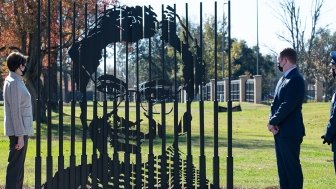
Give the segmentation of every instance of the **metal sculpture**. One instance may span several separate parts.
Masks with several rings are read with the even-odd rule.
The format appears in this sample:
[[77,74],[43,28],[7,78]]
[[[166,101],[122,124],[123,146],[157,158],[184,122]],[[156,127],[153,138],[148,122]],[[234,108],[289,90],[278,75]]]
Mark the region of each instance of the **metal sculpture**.
[[[146,38],[151,38],[160,30],[162,34],[161,39],[172,47],[181,54],[183,66],[183,88],[187,94],[187,110],[184,114],[180,122],[179,127],[181,134],[190,133],[192,114],[191,116],[190,106],[195,96],[198,92],[198,86],[202,84],[202,80],[204,73],[204,64],[201,58],[201,49],[197,41],[191,34],[181,20],[172,7],[168,6],[163,15],[162,21],[158,23],[156,16],[151,7],[130,7],[124,6],[106,10],[98,19],[97,25],[91,28],[86,37],[75,42],[71,47],[68,52],[73,62],[76,71],[74,77],[78,90],[84,95],[87,85],[99,66],[99,62],[102,57],[102,51],[108,44],[122,42],[130,43]],[[85,100],[80,101],[81,115],[80,117],[82,125],[87,127],[94,145],[101,154],[104,153],[104,145],[109,144],[109,147],[115,148],[119,151],[136,154],[139,147],[137,141],[141,141],[140,144],[144,141],[150,138],[162,137],[162,127],[149,114],[145,113],[149,123],[149,132],[145,133],[137,131],[135,126],[143,121],[130,121],[118,115],[118,106],[126,97],[126,91],[129,91],[127,84],[113,75],[101,75],[95,85],[99,91],[110,95],[113,100],[119,99],[119,104],[110,112],[100,117],[95,117],[88,126],[87,121],[83,114],[86,109],[86,104]],[[119,188],[124,187],[125,174],[130,175],[136,175],[136,164],[130,163],[130,169],[125,170],[125,163],[117,160],[117,164],[109,157],[105,161],[101,157],[97,159],[97,168],[96,183],[99,188],[104,188],[103,182],[104,178],[108,177],[107,188]],[[181,151],[174,149],[174,144],[166,149],[167,160],[166,165],[170,180],[168,182],[172,185],[174,177],[174,158],[178,157],[179,163],[179,176],[192,174],[192,181],[187,181],[186,176],[181,179],[178,187],[185,186],[187,182],[192,182],[195,187],[199,186],[199,173],[190,160],[183,160]],[[150,101],[157,102],[174,99],[177,92],[172,90],[172,84],[164,80],[160,79],[146,82],[139,85],[139,93],[135,94],[141,96],[141,101]],[[107,170],[107,175],[103,175],[101,170],[105,163],[119,171],[119,178],[115,178],[113,169]],[[184,30],[182,40],[177,34],[177,28],[174,20],[176,16],[179,20],[180,24]],[[92,171],[93,164],[88,164],[86,168],[88,171],[88,185],[93,184]],[[70,175],[70,169],[69,167],[60,172],[56,172],[52,180],[57,180],[60,174]],[[158,187],[163,186],[162,179],[160,174],[156,174],[154,185]],[[141,164],[143,174],[148,174],[148,162]],[[149,176],[147,175],[143,180],[142,187],[146,188]],[[161,165],[161,155],[153,158],[157,163]],[[81,165],[74,167],[78,171],[82,170]],[[114,179],[117,179],[119,186],[115,186]],[[129,180],[135,185],[135,177]],[[113,122],[109,121],[113,114]],[[79,188],[80,184],[74,187]],[[124,142],[126,137],[128,142]],[[48,188],[44,184],[43,188]],[[208,179],[206,183],[208,186]]]

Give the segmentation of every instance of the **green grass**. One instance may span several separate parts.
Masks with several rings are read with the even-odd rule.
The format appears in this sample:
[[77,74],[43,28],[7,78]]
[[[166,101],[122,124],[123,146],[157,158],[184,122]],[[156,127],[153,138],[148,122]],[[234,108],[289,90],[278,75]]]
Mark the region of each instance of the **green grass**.
[[[233,112],[233,145],[234,167],[234,183],[235,187],[252,189],[257,188],[264,188],[278,186],[278,180],[274,149],[273,136],[268,131],[266,127],[269,111],[269,106],[263,105],[257,105],[249,103],[241,103],[243,112]],[[324,132],[326,122],[329,116],[329,103],[308,103],[303,106],[304,121],[306,129],[306,134],[301,147],[301,160],[304,177],[304,189],[314,189],[319,188],[330,189],[335,187],[334,179],[335,175],[333,167],[332,154],[330,150],[330,146],[323,145],[320,136]],[[205,139],[207,164],[206,168],[207,178],[212,182],[213,131],[213,103],[209,102],[205,104]],[[220,181],[222,186],[226,186],[226,168],[227,146],[227,113],[219,113],[219,143],[220,165]],[[35,157],[35,139],[31,138],[29,142],[28,152],[26,160],[25,173],[25,185],[32,188],[34,187]],[[198,168],[199,144],[199,115],[198,102],[192,104],[192,112],[193,118],[192,122],[193,162]],[[7,158],[8,138],[4,136],[0,136],[0,146],[2,150],[0,154],[0,185],[4,185]],[[64,146],[66,160],[65,165],[69,165],[70,144],[69,140],[70,136],[70,132],[69,128],[70,122],[70,107],[66,105],[64,119],[66,128],[65,133],[66,140]],[[55,172],[57,168],[58,144],[57,131],[58,115],[53,113],[52,130],[53,136],[52,144],[53,146],[54,167]],[[80,164],[80,155],[82,150],[81,143],[81,136],[82,132],[79,119],[79,107],[76,107],[76,129],[76,144],[77,164]],[[42,142],[41,146],[42,156],[43,175],[42,180],[45,181],[45,171],[47,148],[46,135],[46,126],[42,124]],[[173,142],[173,112],[167,116],[167,136],[168,146]],[[159,155],[161,151],[160,140],[156,140],[155,154]],[[130,113],[130,120],[134,120],[135,116],[135,109],[134,104],[131,104]],[[92,144],[90,139],[87,140],[87,155],[91,154],[92,150]],[[186,137],[180,137],[180,147],[184,152],[186,148],[184,142]],[[147,118],[143,117],[142,128],[145,132],[148,127]],[[179,104],[179,120],[185,109],[185,104]],[[144,154],[144,161],[146,161],[146,156],[148,149],[144,144],[142,150]],[[3,107],[0,105],[0,122],[3,123]],[[88,119],[92,118],[92,107],[88,107]],[[124,115],[124,107],[119,107],[119,115]],[[160,115],[155,115],[155,120],[160,121]],[[173,104],[167,104],[167,110],[171,108]],[[154,111],[160,110],[160,106],[156,106]],[[100,115],[103,108],[99,108]],[[0,126],[0,133],[4,129]]]

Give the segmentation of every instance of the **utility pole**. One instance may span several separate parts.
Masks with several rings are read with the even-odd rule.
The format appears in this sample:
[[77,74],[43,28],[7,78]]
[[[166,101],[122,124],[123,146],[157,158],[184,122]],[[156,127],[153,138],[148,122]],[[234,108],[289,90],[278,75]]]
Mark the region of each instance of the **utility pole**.
[[257,68],[256,72],[258,76],[259,74],[259,42],[258,27],[258,22],[259,18],[258,20],[259,11],[258,10],[259,8],[258,3],[259,5],[258,1],[260,0],[257,0],[257,60],[256,58],[257,63],[257,67],[256,70]]
[[233,189],[233,166],[232,147],[232,109],[231,90],[231,2],[232,1],[228,0],[228,73],[229,71],[228,76],[229,87],[228,93],[229,91],[228,98],[228,146],[227,165],[227,189]]
[[225,86],[224,82],[225,76],[225,65],[224,67],[225,63],[225,10],[224,8],[226,3],[224,3],[223,6],[223,24],[222,28],[223,26],[222,37],[222,73],[223,89],[223,102],[225,98],[224,95],[225,97],[225,91],[224,86]]

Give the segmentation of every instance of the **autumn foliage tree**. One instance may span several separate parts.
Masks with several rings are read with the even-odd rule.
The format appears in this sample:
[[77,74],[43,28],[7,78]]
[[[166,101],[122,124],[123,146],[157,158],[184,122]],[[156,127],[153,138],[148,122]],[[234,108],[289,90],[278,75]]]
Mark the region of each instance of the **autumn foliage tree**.
[[[34,113],[37,107],[45,110],[45,104],[47,100],[57,101],[57,97],[55,93],[51,95],[51,99],[46,99],[48,96],[47,92],[48,87],[57,88],[57,62],[59,50],[59,41],[60,35],[59,30],[60,26],[59,13],[59,1],[50,1],[50,12],[48,8],[48,0],[40,0],[41,8],[40,21],[41,41],[38,43],[39,38],[38,33],[38,1],[34,0],[17,0],[15,1],[0,1],[0,60],[4,60],[10,52],[15,50],[23,53],[29,56],[29,62],[27,66],[27,73],[25,76],[26,83],[33,99],[34,107]],[[76,7],[76,22],[75,31],[77,38],[84,30],[84,12],[85,3],[87,3],[88,20],[92,23],[94,22],[96,3],[98,8],[98,13],[102,12],[104,7],[116,4],[117,0],[87,0],[83,1],[75,1]],[[73,13],[74,1],[70,0],[62,0],[62,21],[63,33],[62,38],[65,51],[72,43],[72,37]],[[39,79],[41,86],[40,94],[42,103],[37,106],[34,99],[37,99],[37,84]],[[42,71],[38,73],[38,64],[42,65]],[[40,111],[43,113],[42,118],[45,118],[45,111]],[[41,53],[40,59],[38,59],[38,54],[39,50]],[[50,23],[48,20],[48,14],[50,14]],[[52,82],[47,82],[49,76]],[[50,34],[48,31],[50,27]]]

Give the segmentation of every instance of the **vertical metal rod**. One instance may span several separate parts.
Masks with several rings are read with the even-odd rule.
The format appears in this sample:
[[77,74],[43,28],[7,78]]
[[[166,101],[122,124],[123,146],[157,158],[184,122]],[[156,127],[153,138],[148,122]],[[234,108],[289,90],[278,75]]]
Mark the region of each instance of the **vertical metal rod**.
[[[107,137],[108,139],[107,124],[107,107],[106,90],[106,80],[104,80],[104,87],[105,85],[103,104],[103,113],[104,117],[103,128],[103,162],[102,166],[103,180],[103,188],[108,188],[108,163],[108,150],[107,146],[108,142]],[[104,47],[103,54],[104,71],[104,75],[106,75],[106,64],[107,54],[106,47]],[[104,16],[106,16],[106,5],[104,5]]]
[[[76,101],[75,94],[75,74],[74,63],[73,61],[72,68],[71,88],[72,93],[71,108],[71,134],[70,138],[71,142],[70,157],[70,168],[69,183],[70,188],[75,188],[76,181],[75,183],[72,178],[76,178],[75,166],[76,166],[75,146],[75,112]],[[72,36],[73,44],[75,44],[76,40],[75,32],[76,22],[76,4],[74,1],[73,6],[73,17]]]
[[[114,112],[113,117],[113,142],[114,146],[113,157],[113,180],[113,185],[115,188],[119,186],[119,163],[118,144],[118,137],[117,133],[118,131],[117,126],[118,128],[117,117],[117,91],[115,90],[114,89],[113,107]],[[117,77],[117,58],[116,60],[117,55],[116,48],[117,50],[116,43],[115,41],[114,44],[114,50],[113,54],[114,60],[114,76]],[[114,8],[115,12],[117,10],[116,5]],[[119,15],[121,19],[121,14],[119,14]]]
[[[86,187],[87,181],[87,155],[86,151],[87,127],[87,99],[86,90],[85,90],[82,95],[82,98],[80,103],[82,112],[81,113],[81,119],[83,128],[82,137],[82,145],[81,164],[81,185],[83,188]],[[84,27],[85,36],[84,34],[85,40],[87,37],[87,3],[85,3],[84,23]],[[82,72],[81,63],[80,61],[80,67],[78,71],[79,71],[79,77],[81,77]]]
[[[129,44],[130,43],[126,42],[126,66],[125,64],[126,70],[126,90],[125,109],[125,125],[124,123],[125,131],[125,152],[124,156],[125,170],[125,188],[130,188],[130,155],[129,128],[129,95],[128,84],[129,80],[128,65],[128,50]],[[126,18],[128,27],[130,23],[128,20],[130,18]],[[132,32],[130,32],[131,37],[132,36]]]
[[37,67],[37,78],[36,76],[37,82],[37,97],[36,102],[37,106],[36,111],[36,147],[35,168],[35,188],[40,189],[41,187],[41,137],[40,139],[41,133],[41,111],[39,107],[38,107],[41,103],[41,95],[40,97],[41,89],[40,77],[41,73],[41,48],[40,50],[41,42],[41,0],[38,0],[38,4],[37,23],[37,27],[38,37],[37,44],[36,44],[38,48],[36,61]]
[[136,120],[137,144],[136,163],[136,188],[141,188],[142,186],[142,168],[141,163],[142,165],[141,143],[141,138],[140,131],[141,133],[140,126],[140,101],[139,82],[139,43],[137,40],[136,45],[136,89]]
[[[183,121],[187,121],[182,124],[186,125],[187,129],[187,167],[186,174],[187,172],[186,179],[187,188],[193,188],[193,183],[194,179],[193,174],[193,163],[192,165],[193,159],[192,152],[191,133],[191,103],[192,103],[191,99],[193,99],[193,95],[192,97],[191,94],[187,93],[186,113],[189,117],[190,115],[190,119],[186,120]],[[186,35],[186,44],[189,45],[189,35],[188,37],[189,29],[189,24],[188,19],[189,21],[188,14],[188,3],[185,4],[186,18],[186,30],[187,28]],[[188,64],[193,64],[193,62],[188,62]],[[191,70],[194,72],[194,69]],[[184,62],[185,64],[187,63],[185,62]]]
[[[148,168],[149,176],[148,174],[149,180],[149,184],[148,188],[151,189],[155,188],[154,187],[154,162],[153,145],[154,135],[152,126],[151,121],[149,121],[149,144],[148,163]],[[152,79],[151,73],[152,71],[152,52],[151,44],[152,46],[151,39],[150,37],[149,40],[149,81],[153,80]],[[148,114],[149,120],[150,120],[153,118],[153,103],[150,97],[148,100]],[[151,88],[151,86],[148,87]],[[150,88],[149,91],[151,90]]]
[[[206,162],[205,155],[204,136],[204,109],[203,90],[203,84],[199,86],[200,88],[200,99],[199,103],[200,123],[200,158],[199,156],[200,162],[199,166],[200,174],[200,188],[206,188]],[[201,62],[203,62],[203,19],[202,2],[200,2],[200,40],[199,38],[201,53],[200,58],[201,56]],[[201,76],[202,84],[204,75]]]
[[[113,107],[114,112],[113,117],[113,139],[113,144],[114,149],[113,156],[113,184],[115,187],[119,186],[119,163],[118,144],[118,137],[117,132],[118,134],[117,111],[116,113],[117,107],[117,97],[116,90],[114,90]],[[114,43],[114,76],[116,76],[117,67],[116,66],[116,43]]]
[[[178,135],[179,130],[178,111],[178,89],[177,74],[178,70],[177,61],[177,51],[175,47],[174,49],[174,90],[175,94],[174,103],[174,141],[173,145],[174,149],[174,182],[173,187],[176,189],[180,188],[180,177],[179,173],[180,169],[180,164],[179,159],[180,161],[178,144],[179,140]],[[176,25],[176,4],[174,4],[174,28]]]
[[[97,132],[95,131],[94,130],[92,139],[93,143],[93,147],[92,162],[92,187],[93,189],[97,188],[97,176],[98,172],[97,157]],[[97,103],[98,105],[97,96],[97,71],[95,71],[94,80],[94,91],[93,110],[93,120],[96,119],[98,119],[97,110]],[[95,29],[97,28],[98,24],[98,6],[99,5],[95,4]],[[98,127],[97,123],[95,122],[94,126],[93,124],[94,129]]]
[[[159,133],[159,137],[160,135],[162,139],[161,161],[161,172],[160,176],[161,180],[161,188],[168,188],[168,184],[167,165],[166,144],[166,103],[164,97],[161,102],[161,117],[162,133]],[[165,45],[164,40],[161,40],[162,46],[162,50],[161,48],[162,53],[161,57],[162,63],[162,78],[164,82],[165,80]],[[164,5],[162,5],[162,23],[164,20]]]
[[58,179],[58,187],[61,188],[65,188],[64,183],[64,175],[63,171],[64,169],[64,164],[63,143],[63,139],[64,141],[63,134],[64,129],[63,126],[63,88],[62,90],[63,82],[63,54],[63,27],[62,6],[62,0],[60,0],[59,3],[59,36],[60,34],[59,41],[59,62],[60,66],[59,77],[60,80],[59,85],[59,104],[58,102],[59,108],[59,125],[58,129],[59,145],[58,167],[59,176]]
[[233,165],[232,146],[232,109],[231,90],[231,2],[232,1],[228,0],[228,49],[228,69],[229,75],[228,79],[229,85],[228,89],[229,87],[228,93],[229,91],[228,100],[228,147],[227,166],[227,189],[233,189]]
[[215,96],[214,101],[214,148],[213,167],[213,180],[214,188],[219,188],[219,177],[220,179],[219,172],[219,165],[218,146],[218,109],[217,90],[217,80],[218,76],[217,71],[218,70],[217,65],[218,61],[217,63],[217,2],[215,2],[215,27],[214,36],[215,36],[214,52],[215,66],[214,64],[215,72],[215,77],[214,96]]
[[47,157],[46,162],[47,166],[46,173],[47,187],[51,187],[52,183],[51,178],[52,180],[53,170],[52,149],[52,133],[51,131],[52,127],[52,123],[51,119],[52,117],[51,108],[52,110],[51,103],[51,67],[52,69],[51,60],[51,15],[50,4],[50,0],[48,0],[47,9],[47,14],[48,24],[47,28],[48,42],[48,86],[47,115]]

